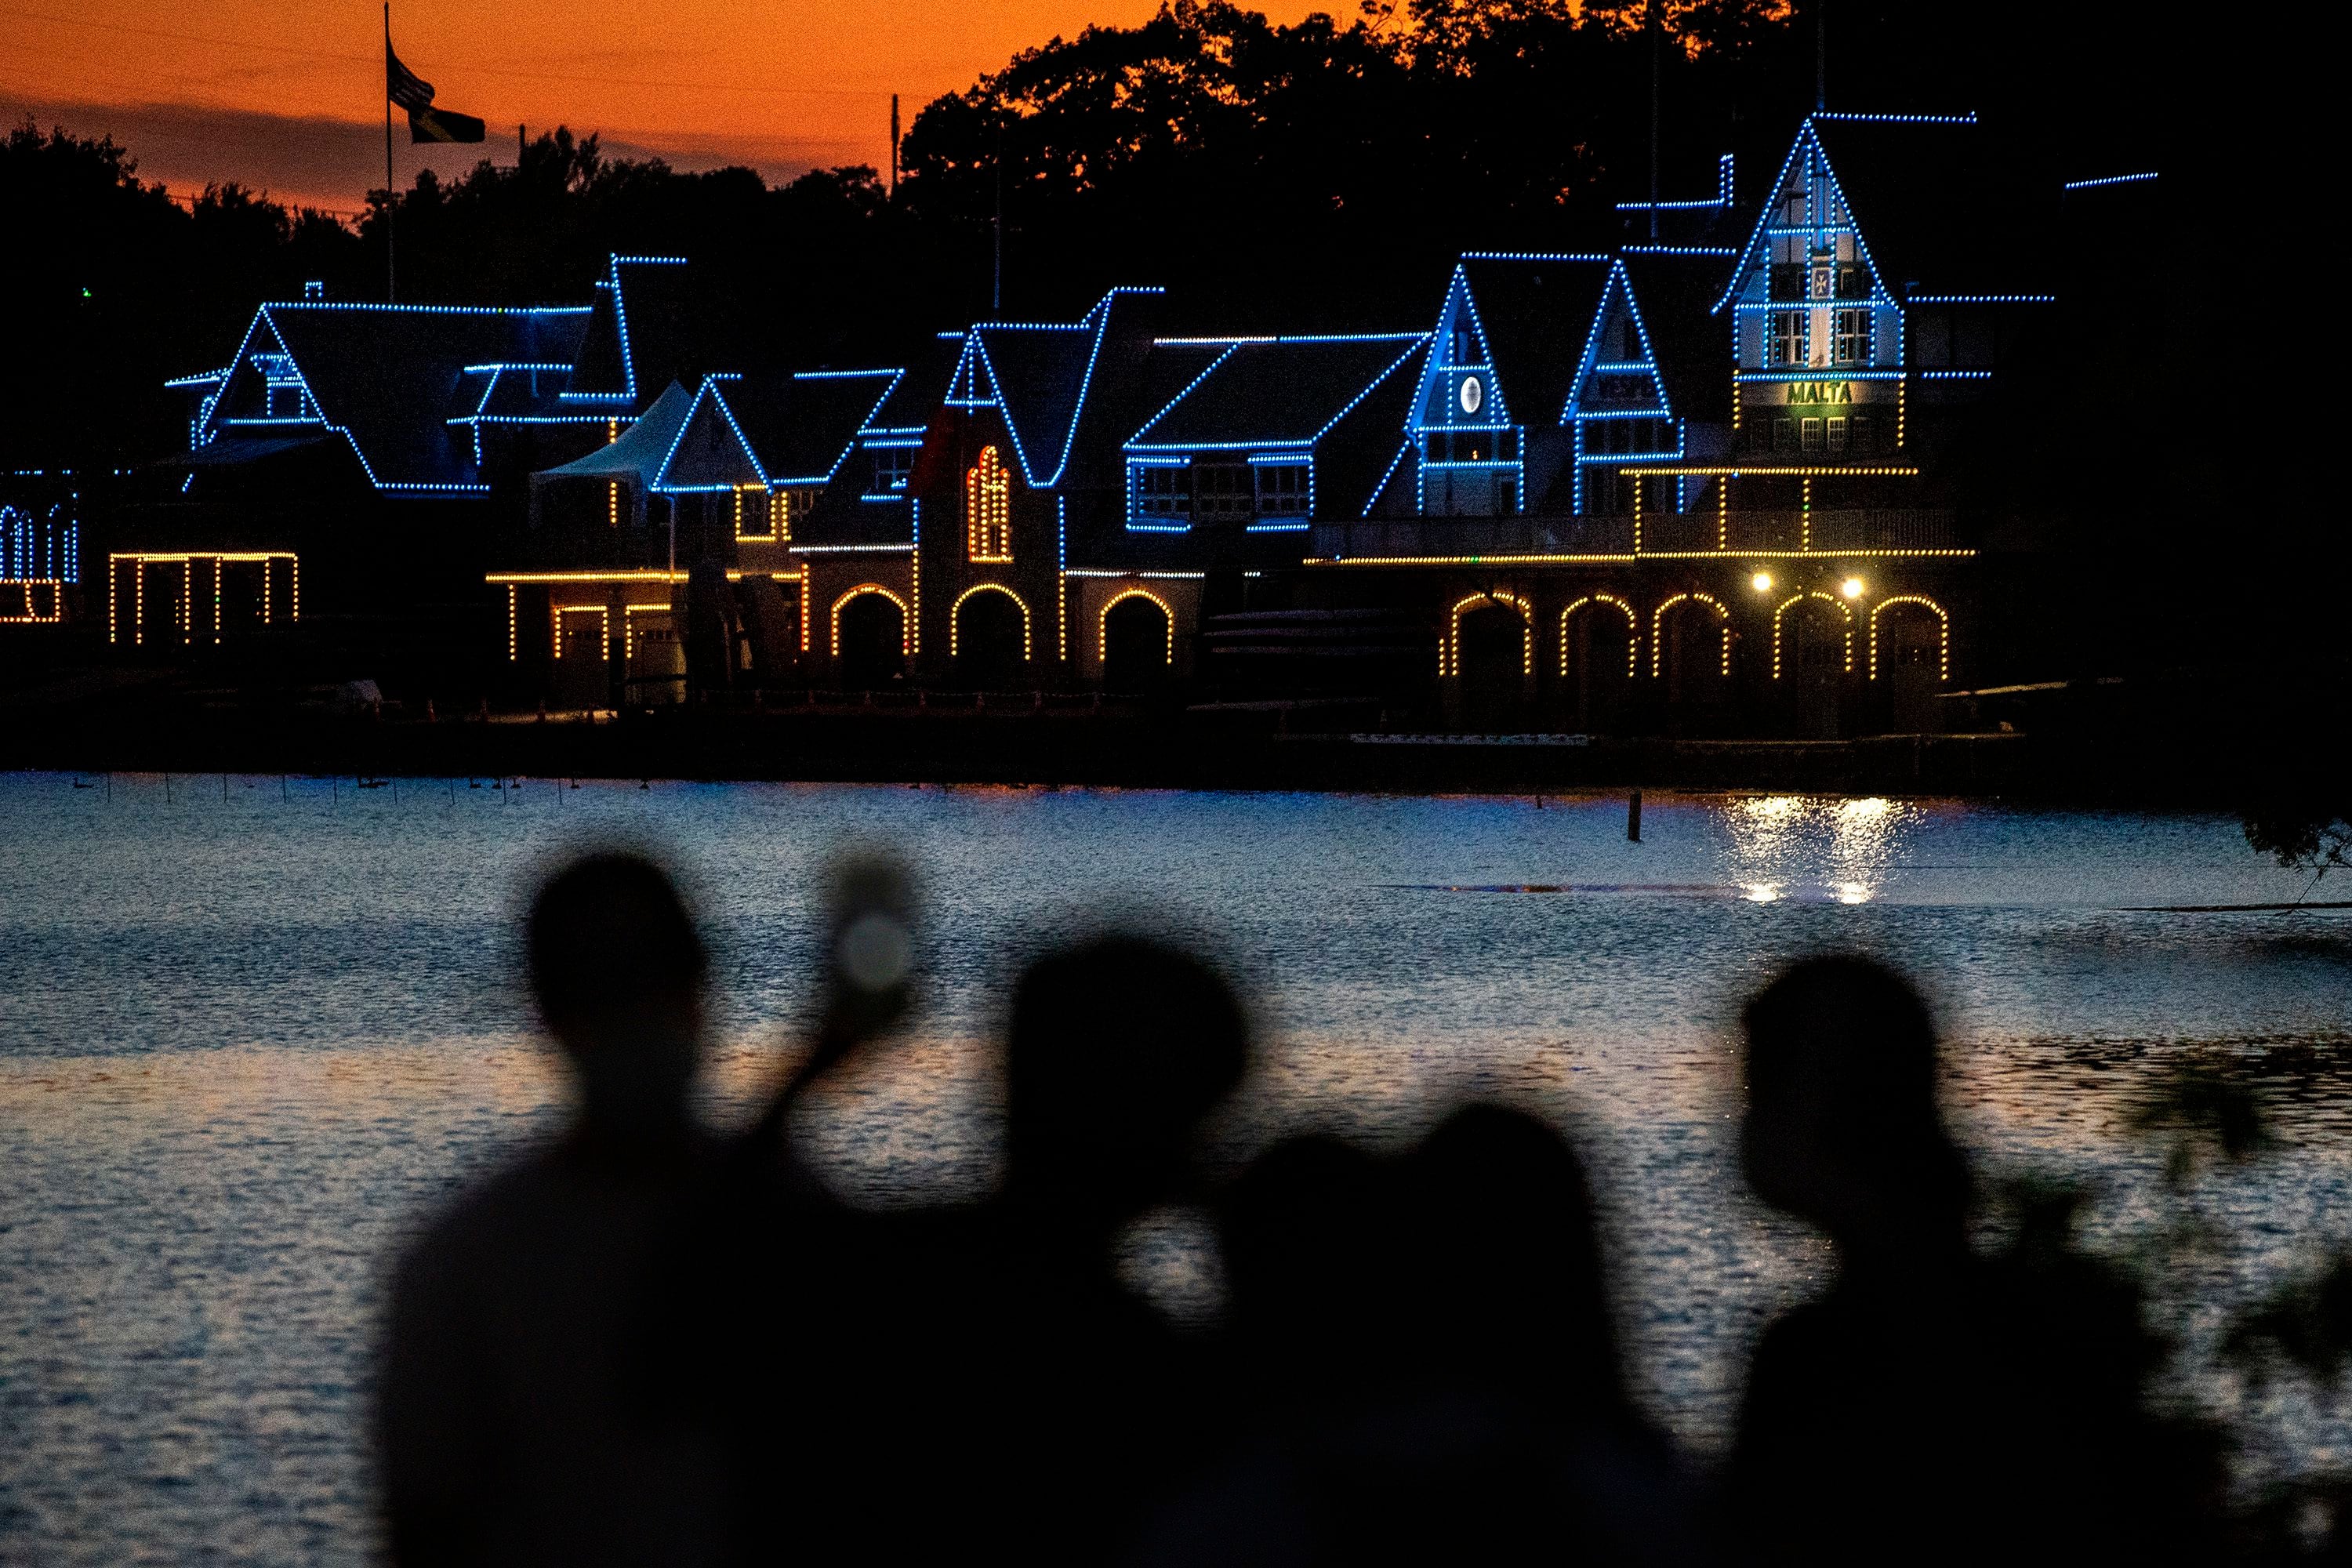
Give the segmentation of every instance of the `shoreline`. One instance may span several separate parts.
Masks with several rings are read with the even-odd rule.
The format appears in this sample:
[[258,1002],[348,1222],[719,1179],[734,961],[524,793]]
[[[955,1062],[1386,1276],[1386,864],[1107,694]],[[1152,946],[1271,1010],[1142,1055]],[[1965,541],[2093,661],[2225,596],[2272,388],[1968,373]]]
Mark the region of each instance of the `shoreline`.
[[1518,795],[1638,789],[2005,798],[2053,805],[2230,810],[2239,804],[2215,757],[2175,745],[2162,759],[2115,742],[2067,744],[2030,733],[1902,734],[1822,741],[1607,737],[1527,731],[1473,734],[1339,729],[1293,734],[1279,714],[1208,710],[1160,712],[805,710],[699,712],[676,710],[590,720],[584,715],[429,720],[223,712],[17,721],[0,741],[0,770],[424,779],[501,777],[1105,787],[1324,793]]

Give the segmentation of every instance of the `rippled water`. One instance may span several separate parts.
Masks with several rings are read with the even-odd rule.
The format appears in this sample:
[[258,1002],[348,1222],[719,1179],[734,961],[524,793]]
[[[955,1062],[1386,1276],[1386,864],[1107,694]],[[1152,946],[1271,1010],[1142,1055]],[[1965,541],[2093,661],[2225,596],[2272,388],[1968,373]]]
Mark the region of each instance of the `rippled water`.
[[[378,1280],[388,1251],[454,1183],[549,1125],[558,1089],[511,983],[515,900],[550,852],[596,837],[653,841],[693,876],[715,931],[726,1005],[712,1113],[740,1110],[802,1011],[820,866],[845,840],[891,841],[920,865],[927,903],[925,1016],[883,1065],[824,1106],[814,1129],[844,1190],[887,1203],[984,1184],[991,1164],[984,1037],[1016,960],[1055,933],[1105,916],[1139,915],[1213,942],[1256,988],[1268,1052],[1230,1148],[1304,1125],[1405,1138],[1449,1095],[1490,1089],[1549,1106],[1578,1130],[1601,1187],[1641,1388],[1667,1423],[1701,1448],[1720,1442],[1749,1338],[1821,1268],[1819,1244],[1747,1203],[1729,1166],[1733,1089],[1727,1027],[1740,997],[1787,955],[1833,944],[1874,949],[1922,973],[1947,1008],[1958,1120],[1987,1163],[2096,1178],[2105,1236],[2147,1221],[2156,1156],[2125,1131],[2127,1112],[2170,1060],[2215,1050],[2270,1068],[2286,1152],[2213,1188],[2214,1213],[2241,1238],[2209,1268],[2214,1302],[2242,1295],[2346,1225],[2352,1174],[2352,912],[2169,912],[2156,907],[2291,901],[2305,884],[2249,852],[2230,820],[2022,811],[1947,803],[1773,797],[1651,798],[1642,846],[1624,842],[1622,799],[1429,798],[669,784],[355,790],[350,782],[127,776],[90,789],[62,774],[0,777],[0,1556],[42,1561],[353,1561],[368,1552],[366,1472],[357,1436]],[[1172,1290],[1201,1275],[1196,1237],[1174,1221],[1139,1244],[1139,1269]],[[2336,1427],[2291,1410],[2307,1456],[2338,1452]]]

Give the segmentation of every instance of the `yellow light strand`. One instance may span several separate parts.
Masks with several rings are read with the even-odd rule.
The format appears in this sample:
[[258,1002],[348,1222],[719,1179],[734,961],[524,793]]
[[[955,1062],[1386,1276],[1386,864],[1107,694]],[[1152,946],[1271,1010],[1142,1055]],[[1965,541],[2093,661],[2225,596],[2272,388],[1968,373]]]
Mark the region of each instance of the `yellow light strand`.
[[509,656],[510,663],[519,661],[519,623],[518,589],[509,584],[507,588],[507,599],[509,614]]
[[1853,668],[1853,635],[1851,611],[1843,601],[1832,595],[1815,590],[1794,595],[1776,608],[1773,617],[1772,658],[1772,679],[1780,679],[1782,671],[1782,618],[1787,610],[1808,599],[1815,599],[1827,604],[1838,611],[1843,625],[1843,669],[1851,675]]
[[1629,636],[1627,656],[1627,676],[1630,680],[1638,674],[1638,617],[1630,604],[1612,595],[1602,593],[1579,598],[1565,607],[1560,615],[1559,672],[1564,679],[1570,672],[1569,628],[1570,617],[1589,605],[1599,604],[1612,605],[1625,616]]
[[1032,623],[1029,608],[1017,594],[1001,584],[984,583],[968,588],[951,604],[950,629],[951,658],[958,653],[960,627],[957,620],[962,605],[975,595],[983,592],[1000,593],[1012,599],[1021,612],[1023,619],[1024,663],[1031,662],[1033,657]]
[[1654,613],[1653,648],[1653,679],[1662,678],[1663,668],[1663,623],[1668,610],[1685,603],[1704,604],[1713,609],[1717,616],[1717,630],[1719,635],[1721,673],[1727,678],[1730,673],[1730,616],[1727,607],[1710,595],[1698,591],[1690,591],[1672,596],[1659,605]]
[[902,656],[911,652],[907,629],[911,618],[907,602],[882,584],[868,582],[851,588],[834,602],[831,611],[831,655],[837,659],[840,655],[840,621],[843,609],[854,598],[869,594],[878,595],[887,599],[900,609],[902,616]]
[[1012,560],[1009,521],[1009,477],[993,445],[982,447],[978,460],[965,475],[968,558],[974,563],[1004,563]]
[[1460,675],[1460,623],[1465,609],[1479,604],[1494,604],[1512,608],[1522,616],[1523,677],[1532,676],[1534,665],[1534,634],[1532,607],[1519,597],[1504,592],[1482,593],[1469,595],[1454,604],[1450,612],[1448,635],[1441,645],[1441,677]]
[[1950,629],[1948,613],[1939,605],[1924,595],[1904,595],[1891,596],[1882,601],[1871,610],[1868,626],[1868,679],[1877,679],[1879,665],[1879,616],[1888,607],[1900,605],[1916,605],[1930,610],[1937,618],[1939,632],[1938,685],[1949,680]]
[[1164,664],[1173,668],[1174,613],[1169,602],[1157,594],[1140,587],[1129,587],[1115,595],[1103,605],[1098,616],[1098,663],[1108,661],[1108,615],[1119,604],[1133,598],[1146,599],[1159,606],[1164,616],[1167,628]]

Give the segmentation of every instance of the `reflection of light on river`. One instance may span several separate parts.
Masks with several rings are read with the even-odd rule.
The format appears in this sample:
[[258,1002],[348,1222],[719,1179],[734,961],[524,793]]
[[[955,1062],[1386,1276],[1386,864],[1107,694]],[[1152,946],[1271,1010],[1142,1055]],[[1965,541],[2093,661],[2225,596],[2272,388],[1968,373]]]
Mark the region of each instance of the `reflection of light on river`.
[[1918,816],[1917,808],[1877,796],[1836,800],[1776,795],[1744,797],[1727,803],[1725,817],[1732,846],[1732,879],[1749,901],[1773,902],[1793,894],[1800,899],[1826,897],[1845,905],[1871,902],[1903,829]]

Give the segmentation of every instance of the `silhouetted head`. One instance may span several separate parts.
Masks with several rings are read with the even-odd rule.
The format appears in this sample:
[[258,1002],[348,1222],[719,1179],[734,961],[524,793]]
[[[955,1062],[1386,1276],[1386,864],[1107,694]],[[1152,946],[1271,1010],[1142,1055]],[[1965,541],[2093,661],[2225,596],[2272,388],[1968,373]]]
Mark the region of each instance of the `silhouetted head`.
[[1406,1261],[1399,1256],[1392,1173],[1387,1166],[1349,1144],[1318,1134],[1286,1139],[1255,1158],[1223,1195],[1220,1215],[1223,1248],[1236,1327],[1268,1369],[1292,1384],[1360,1380],[1371,1357],[1390,1357],[1403,1322],[1401,1289]]
[[604,852],[576,858],[542,885],[529,916],[528,950],[532,984],[543,1020],[578,1074],[587,1121],[613,1130],[675,1127],[686,1118],[686,1091],[701,1053],[706,955],[693,921],[671,880],[660,868],[635,854]]
[[1590,1190],[1578,1157],[1558,1131],[1537,1118],[1504,1106],[1475,1103],[1450,1113],[1404,1162],[1403,1170],[1423,1351],[1444,1374],[1549,1400],[1560,1396],[1610,1402],[1621,1396],[1622,1382]]
[[1172,1195],[1186,1169],[1197,1127],[1243,1077],[1250,1048],[1243,1008],[1221,977],[1200,960],[1148,939],[1112,934],[1087,941],[1041,958],[1022,976],[1013,999],[1007,1047],[1008,1187],[1020,1202],[1110,1226]]
[[1938,1105],[1937,1035],[1928,1008],[1908,981],[1877,963],[1852,955],[1801,961],[1766,987],[1745,1009],[1748,1105],[1742,1135],[1743,1163],[1751,1187],[1769,1204],[1822,1226],[1843,1248],[1885,1251],[1932,1249],[1956,1242],[1969,1194],[1967,1164],[1946,1130]]

